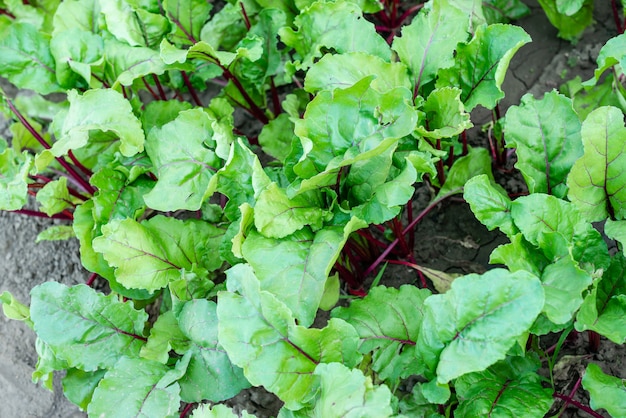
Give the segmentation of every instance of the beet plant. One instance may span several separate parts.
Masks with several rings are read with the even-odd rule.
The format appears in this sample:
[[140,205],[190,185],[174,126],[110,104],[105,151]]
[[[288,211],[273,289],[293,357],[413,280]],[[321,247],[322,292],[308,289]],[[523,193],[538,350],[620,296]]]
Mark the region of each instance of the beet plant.
[[[520,2],[440,0],[424,3],[380,1],[244,0],[213,4],[201,0],[0,2],[0,74],[19,90],[2,94],[13,137],[0,143],[0,209],[68,220],[41,233],[39,240],[78,239],[82,264],[91,274],[85,284],[69,287],[50,280],[32,289],[29,307],[5,292],[0,296],[6,316],[26,322],[36,332],[39,360],[32,379],[51,389],[53,372],[64,370],[64,395],[91,416],[233,416],[222,403],[250,386],[262,386],[285,403],[278,417],[337,416],[545,416],[556,399],[576,402],[536,372],[545,358],[552,369],[565,336],[573,330],[590,331],[624,344],[624,255],[626,200],[623,114],[617,107],[598,107],[582,117],[568,98],[553,91],[540,100],[527,96],[500,121],[504,134],[494,158],[515,147],[530,194],[513,200],[494,181],[490,151],[468,145],[467,130],[473,126],[470,112],[480,105],[496,113],[508,64],[518,49],[532,40],[521,28],[504,22],[528,12]],[[414,226],[444,199],[462,195],[485,226],[500,229],[511,241],[495,250],[491,260],[507,267],[459,277],[437,293],[431,279],[441,273],[418,266],[413,256]],[[591,394],[591,406],[577,405],[594,416],[596,407],[623,416],[624,394],[620,380],[591,365],[579,382]],[[402,264],[416,269],[420,286],[385,287],[385,263]],[[412,201],[416,184],[426,183],[434,190],[430,205],[415,214]],[[547,332],[563,336],[557,348],[547,352],[538,343]],[[619,250],[613,254],[591,222],[600,222]],[[622,58],[609,53],[599,72],[616,67]]]

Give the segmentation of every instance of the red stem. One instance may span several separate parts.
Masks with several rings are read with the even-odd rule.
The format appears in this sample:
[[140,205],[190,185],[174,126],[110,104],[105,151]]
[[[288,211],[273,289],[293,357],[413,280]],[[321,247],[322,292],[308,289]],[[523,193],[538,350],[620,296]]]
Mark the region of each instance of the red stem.
[[38,217],[45,218],[59,219],[68,220],[72,220],[72,217],[68,217],[68,215],[63,212],[53,215],[50,216],[42,212],[33,210],[25,209],[21,209],[19,210],[9,211],[11,212],[21,214],[28,216]]
[[406,10],[400,17],[397,22],[398,26],[399,26],[411,15],[422,8],[423,8],[424,4],[423,3],[414,6]]
[[99,275],[96,273],[91,273],[87,281],[86,280],[86,285],[92,288],[95,281]]
[[589,407],[567,396],[560,393],[554,393],[553,396],[554,397],[561,399],[587,413],[595,418],[604,418],[602,415],[596,412]]
[[145,86],[149,92],[155,100],[160,100],[160,98],[155,91],[154,91],[146,80],[145,77],[142,77],[142,80]]
[[181,418],[185,418],[196,404],[194,403],[190,403],[186,405],[182,412],[181,412],[179,417]]
[[[277,116],[282,112],[282,108],[280,102],[279,96],[276,88],[274,80],[274,76],[273,75],[270,79],[271,92],[273,104],[274,111],[274,115]],[[243,8],[243,3],[242,6]]]
[[251,26],[250,21],[244,6],[243,1],[240,5],[242,13],[244,20],[245,25],[248,31],[250,30]]
[[467,131],[465,130],[461,133],[462,147],[462,156],[464,156],[468,154],[468,150]]
[[153,73],[152,75],[153,81],[154,81],[157,88],[158,89],[161,100],[167,100],[167,97],[163,88],[157,75]]
[[12,19],[15,19],[15,16],[11,13],[8,11],[4,9],[0,9],[0,15],[5,15]]
[[203,107],[203,105],[194,88],[193,87],[187,74],[185,71],[181,71],[181,74],[183,78],[184,82],[184,83],[188,89],[188,90],[191,95],[194,102],[197,106]]
[[81,163],[78,160],[74,155],[73,151],[69,149],[68,154],[74,165],[86,175],[89,177],[93,174],[93,172],[87,168]]
[[619,18],[619,14],[616,0],[611,0],[611,3],[613,15],[614,20],[618,34],[620,34],[624,33],[624,28],[621,23]]

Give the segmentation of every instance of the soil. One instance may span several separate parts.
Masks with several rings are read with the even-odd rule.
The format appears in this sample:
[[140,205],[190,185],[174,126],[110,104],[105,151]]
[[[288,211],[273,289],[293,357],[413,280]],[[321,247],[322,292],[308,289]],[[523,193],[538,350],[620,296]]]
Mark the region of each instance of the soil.
[[[531,35],[533,42],[519,50],[512,62],[503,87],[507,97],[501,102],[501,113],[505,114],[508,107],[519,103],[521,97],[529,92],[538,97],[579,74],[584,81],[592,76],[598,51],[607,40],[616,35],[609,2],[596,0],[594,16],[596,23],[588,29],[576,45],[559,39],[536,1],[526,0],[533,14],[517,22]],[[47,220],[30,218],[0,211],[0,292],[7,290],[24,303],[29,301],[29,289],[45,281],[54,280],[70,285],[85,282],[89,274],[80,265],[77,241],[34,243],[37,234],[55,222]],[[417,227],[414,254],[417,262],[421,265],[449,273],[481,273],[492,267],[488,262],[491,251],[497,246],[507,242],[507,238],[494,231],[489,231],[476,220],[465,203],[451,200],[442,204],[422,220]],[[77,418],[86,415],[63,397],[60,376],[56,376],[54,394],[31,383],[31,376],[37,361],[34,333],[23,323],[8,320],[0,314],[0,417]],[[568,394],[588,362],[593,361],[606,373],[626,379],[626,346],[619,346],[603,339],[598,353],[589,352],[586,333],[580,335],[565,345],[563,352],[566,356],[556,377],[559,392]],[[252,388],[227,403],[238,411],[245,409],[259,417],[268,417],[276,414],[281,402],[262,389]],[[384,285],[397,286],[406,283],[416,284],[419,280],[415,272],[405,267],[389,265]],[[470,133],[470,143],[485,146],[487,142],[479,127],[491,119],[489,112],[477,110],[471,115],[476,127]],[[495,173],[499,181],[510,193],[520,193],[526,189],[520,175]],[[416,212],[424,208],[432,197],[430,190],[424,186],[416,191]],[[588,415],[575,408],[568,408],[562,416],[583,417]],[[578,389],[576,400],[588,404],[585,390]],[[0,136],[8,137],[5,123],[0,120]],[[546,347],[555,342],[544,337]]]

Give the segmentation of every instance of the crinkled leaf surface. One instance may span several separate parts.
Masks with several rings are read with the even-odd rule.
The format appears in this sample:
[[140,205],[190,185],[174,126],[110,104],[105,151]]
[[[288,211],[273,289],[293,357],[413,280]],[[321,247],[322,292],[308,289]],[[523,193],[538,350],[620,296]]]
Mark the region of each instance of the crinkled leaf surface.
[[67,187],[67,177],[62,177],[58,180],[55,180],[48,183],[36,193],[36,199],[41,205],[41,210],[49,216],[59,213],[74,206]]
[[160,417],[169,418],[177,416],[180,405],[179,386],[177,382],[172,384],[167,375],[169,368],[160,363],[144,359],[122,357],[105,375],[103,379],[99,382],[87,411],[90,416],[108,416],[114,407],[116,416],[121,418],[142,417]]
[[439,69],[450,67],[454,64],[454,53],[458,43],[467,40],[470,21],[468,14],[451,4],[446,0],[440,0],[432,3],[432,7],[422,9],[410,24],[402,27],[401,36],[395,38],[392,45],[393,50],[397,53],[402,63],[406,64],[411,73],[411,78],[415,91],[419,91],[420,87],[434,80]]
[[178,315],[178,319],[182,333],[190,339],[191,345],[188,350],[192,354],[185,374],[179,381],[181,389],[181,399],[185,402],[198,402],[205,400],[216,402],[231,398],[250,385],[243,375],[243,371],[238,367],[232,364],[225,351],[218,342],[218,321],[215,302],[204,299],[195,299],[186,303]]
[[518,231],[513,222],[510,211],[511,201],[506,192],[503,188],[493,181],[485,174],[481,174],[472,178],[465,183],[464,190],[464,198],[469,204],[472,211],[478,220],[486,226],[490,230],[498,228],[509,237],[515,234]]
[[331,319],[324,329],[309,329],[296,324],[291,310],[270,292],[261,290],[259,282],[250,266],[245,264],[238,264],[227,271],[227,282],[228,292],[223,291],[218,294],[218,304],[217,309],[219,342],[226,350],[233,363],[243,368],[246,377],[252,385],[262,385],[283,400],[288,409],[300,409],[313,399],[319,387],[318,377],[314,375],[315,367],[321,363],[340,362],[352,368],[361,360],[357,350],[358,336],[353,327],[339,319]]
[[194,109],[180,112],[176,119],[160,128],[156,127],[151,130],[146,143],[146,150],[156,168],[158,180],[152,191],[143,197],[149,207],[163,211],[171,211],[180,209],[193,210],[198,210],[206,199],[214,192],[216,185],[215,172],[222,166],[222,160],[214,153],[215,143],[212,138],[213,130],[211,126],[212,121],[208,114],[202,109]]
[[626,388],[624,379],[619,378],[605,374],[597,364],[590,363],[587,368],[583,377],[582,382],[583,387],[590,393],[590,407],[596,410],[603,407],[612,417],[626,416]]
[[606,218],[617,219],[626,218],[626,128],[624,124],[622,111],[614,107],[600,107],[589,114],[582,126],[582,137],[584,148],[584,154],[573,166],[567,181],[569,188],[568,198],[575,204],[589,221],[599,221]]
[[495,264],[499,263],[505,265],[513,272],[520,270],[529,272],[539,277],[544,268],[550,264],[550,260],[545,257],[541,251],[527,241],[521,233],[518,233],[509,237],[511,243],[498,246],[492,253],[490,257],[490,264]]
[[382,37],[377,34],[373,24],[363,18],[361,10],[356,4],[349,2],[336,2],[328,3],[319,1],[315,3],[305,10],[294,19],[295,30],[288,27],[282,28],[279,32],[281,40],[288,46],[294,48],[300,59],[294,63],[295,69],[307,70],[312,65],[315,59],[322,56],[322,48],[332,49],[338,53],[355,52],[362,52],[379,57],[387,61],[391,59],[391,50]]
[[218,255],[217,249],[224,231],[206,222],[195,220],[184,221],[159,215],[141,223],[131,219],[115,220],[102,227],[102,235],[93,240],[93,248],[102,254],[109,264],[116,267],[115,276],[124,287],[143,289],[153,292],[164,287],[170,282],[180,278],[183,271],[195,271],[202,276],[219,267],[222,262]]
[[173,311],[168,311],[160,314],[150,330],[150,335],[146,344],[141,348],[140,357],[166,364],[169,359],[169,352],[173,349],[180,351],[186,351],[189,347],[189,339],[181,330],[177,319]]
[[529,329],[544,306],[544,292],[537,277],[525,271],[520,271],[513,273],[503,269],[493,269],[482,275],[472,274],[458,278],[453,282],[449,291],[441,295],[433,295],[424,300],[424,317],[417,342],[418,355],[430,370],[436,374],[437,382],[444,383],[468,373],[480,371],[505,358],[506,353],[515,343],[520,336]]
[[371,85],[373,89],[383,93],[397,87],[404,87],[410,90],[412,87],[406,66],[401,63],[395,62],[390,63],[379,57],[362,52],[351,52],[342,54],[326,54],[310,68],[306,75],[304,86],[305,90],[311,93],[315,93],[321,90],[333,90],[337,88],[344,89],[352,86],[362,79],[372,75],[376,76]]
[[419,289],[413,286],[405,285],[398,289],[379,286],[372,289],[365,298],[353,300],[349,307],[339,307],[332,311],[332,317],[338,317],[353,325],[359,334],[360,342],[359,351],[364,354],[372,352],[372,369],[378,373],[379,378],[389,382],[392,387],[398,379],[423,373],[423,366],[415,358],[416,343],[422,320],[422,306],[424,301],[431,293],[427,290]]
[[79,95],[77,91],[72,90],[67,93],[70,106],[62,126],[59,139],[53,146],[51,150],[55,156],[65,155],[69,150],[85,146],[89,140],[90,131],[96,130],[113,133],[119,138],[120,144],[119,150],[125,156],[132,156],[143,151],[145,136],[138,118],[134,115],[130,103],[121,94],[111,89],[95,89],[86,91],[83,95]]
[[103,55],[104,44],[101,37],[90,32],[84,31],[77,29],[71,29],[59,33],[54,36],[50,43],[50,50],[56,62],[56,76],[59,83],[65,88],[72,88],[78,86],[89,86],[91,78],[91,67],[100,63]]
[[0,74],[21,89],[30,89],[42,94],[64,91],[57,83],[54,57],[50,54],[49,37],[30,24],[17,22],[12,24],[4,31],[0,41],[0,55],[2,59],[0,63]]
[[132,46],[114,39],[106,39],[104,44],[105,62],[105,74],[111,85],[116,86],[130,86],[135,79],[151,74],[161,75],[165,72],[166,66],[158,51],[142,46]]
[[426,114],[427,126],[417,126],[417,132],[424,137],[439,139],[440,138],[449,138],[457,135],[473,126],[470,120],[470,115],[466,113],[463,104],[460,99],[462,91],[455,87],[443,87],[432,91],[424,103],[422,109]]
[[455,413],[462,417],[485,417],[490,416],[497,417],[501,416],[516,417],[541,417],[545,415],[553,404],[552,390],[542,387],[542,378],[536,372],[540,365],[538,361],[527,357],[507,357],[506,359],[495,364],[485,371],[467,374],[457,379],[455,383],[456,392],[459,399],[459,406]]
[[626,314],[626,259],[619,254],[613,257],[611,265],[604,273],[602,277],[595,285],[591,292],[587,294],[577,316],[575,325],[577,330],[582,331],[588,329],[599,333],[617,344],[624,344],[626,340],[626,327],[624,327],[624,318]]
[[200,32],[212,9],[212,4],[202,0],[163,0],[163,6],[166,16],[170,21],[172,26],[176,31],[171,35],[171,39],[178,44],[189,45],[196,43],[200,38]]
[[66,361],[69,366],[79,368],[86,371],[93,371],[99,368],[110,368],[123,356],[138,357],[140,348],[145,342],[136,336],[142,336],[144,325],[148,318],[146,312],[134,310],[132,304],[118,301],[115,295],[105,296],[84,285],[78,285],[71,288],[56,282],[48,282],[37,286],[31,292],[31,316],[37,336],[52,349],[57,357]]
[[520,47],[531,41],[530,37],[521,27],[503,24],[496,24],[487,26],[478,26],[474,37],[468,44],[459,44],[454,66],[438,72],[437,87],[458,87],[462,89],[461,99],[467,111],[470,111],[479,104],[491,110],[505,94],[500,88],[504,79],[510,60]]
[[311,326],[323,295],[326,280],[343,246],[351,233],[365,226],[361,220],[354,218],[344,226],[328,226],[314,233],[310,228],[304,228],[283,239],[268,238],[253,230],[249,232],[242,246],[243,257],[253,268],[260,282],[261,289],[277,296],[292,312],[302,326]]
[[29,172],[33,164],[33,158],[25,151],[21,154],[16,153],[13,148],[5,147],[6,143],[0,139],[0,209],[5,210],[17,210],[22,208],[27,202],[28,185],[28,178]]
[[567,193],[566,179],[573,164],[583,153],[581,134],[581,123],[573,108],[571,100],[555,91],[544,94],[542,99],[536,100],[530,93],[521,98],[521,106],[513,106],[507,111],[504,128],[507,147],[516,148],[518,159],[516,166],[523,174],[530,193],[547,193],[563,199]]
[[601,49],[598,54],[597,63],[597,68],[594,73],[594,78],[583,84],[587,84],[593,81],[597,83],[604,72],[615,65],[619,64],[622,69],[626,68],[626,53],[624,48],[626,48],[626,34],[620,34],[608,40]]

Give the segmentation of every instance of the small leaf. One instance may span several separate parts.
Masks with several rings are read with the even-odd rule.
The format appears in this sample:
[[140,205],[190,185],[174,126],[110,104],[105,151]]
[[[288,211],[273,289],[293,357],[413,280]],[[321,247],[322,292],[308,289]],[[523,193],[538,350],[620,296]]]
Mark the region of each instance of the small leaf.
[[601,49],[598,54],[597,63],[597,68],[594,73],[594,78],[584,83],[586,85],[593,81],[596,83],[600,80],[601,75],[607,70],[612,67],[619,64],[622,69],[626,69],[626,53],[623,51],[626,46],[626,34],[620,34],[608,40]]
[[487,149],[483,148],[470,148],[468,155],[457,159],[449,170],[445,183],[441,188],[437,196],[442,196],[448,193],[461,193],[465,184],[472,178],[479,175],[486,175],[490,180],[495,182],[491,170],[491,158]]
[[619,109],[612,107],[602,107],[593,111],[582,124],[582,137],[584,148],[584,154],[573,166],[567,181],[569,188],[568,198],[578,207],[589,222],[599,221],[608,217],[614,220],[626,218],[626,161],[626,127],[624,127],[623,114]]
[[33,324],[30,318],[30,311],[29,307],[23,304],[16,299],[15,299],[13,295],[7,291],[5,291],[0,294],[0,304],[2,304],[3,312],[6,318],[16,320],[23,321],[31,328],[33,328]]
[[281,114],[264,126],[258,138],[259,143],[265,153],[275,158],[280,161],[284,161],[289,154],[292,144],[297,138],[294,133],[294,122],[290,120],[289,115],[285,113]]
[[20,209],[27,203],[29,171],[33,165],[33,159],[26,150],[21,154],[16,153],[12,148],[2,148],[7,143],[0,139],[0,210],[16,210]]
[[534,99],[532,95],[528,94],[521,98],[521,106],[513,106],[507,111],[504,128],[507,147],[516,149],[518,160],[515,166],[521,171],[528,186],[530,193],[548,193],[560,198],[566,197],[567,191],[566,179],[574,163],[583,153],[581,134],[581,124],[569,98],[553,91],[545,94],[541,100]]
[[42,241],[61,241],[76,237],[73,227],[70,225],[56,225],[48,228],[38,234],[36,238],[35,242],[38,243]]
[[64,120],[59,139],[53,146],[51,150],[55,156],[65,155],[69,150],[85,146],[89,140],[90,132],[96,130],[106,132],[110,131],[118,137],[120,142],[120,152],[125,156],[132,156],[143,151],[145,137],[139,121],[133,113],[130,103],[119,93],[111,89],[101,90],[96,89],[87,91],[81,96],[74,90],[69,91],[68,96],[70,107]]
[[356,4],[349,2],[316,2],[298,15],[293,21],[297,31],[285,26],[279,31],[280,39],[288,46],[293,48],[300,59],[293,63],[296,70],[305,70],[312,66],[315,60],[323,55],[322,48],[331,49],[340,54],[350,52],[362,52],[379,57],[389,62],[391,56],[391,50],[382,37],[377,34],[373,24],[364,19],[361,11]]
[[517,20],[530,14],[531,10],[520,0],[488,0],[484,3],[483,12],[488,24],[499,23],[509,23],[510,20]]
[[584,0],[584,2],[577,12],[570,16],[559,11],[559,9],[569,11],[564,6],[568,3],[574,3],[575,7],[578,0],[538,0],[550,22],[554,26],[559,30],[558,36],[566,40],[574,42],[581,36],[584,31],[593,21],[593,0]]
[[428,123],[427,127],[421,126],[417,126],[417,132],[424,137],[433,138],[449,138],[458,135],[473,126],[470,120],[470,115],[464,111],[463,103],[460,100],[461,90],[454,87],[444,87],[433,90],[423,104],[423,110],[426,114],[426,119]]
[[36,199],[41,205],[41,210],[49,216],[62,212],[62,211],[73,207],[72,199],[67,188],[67,177],[62,177],[58,180],[52,181],[46,184],[36,195]]
[[146,312],[135,310],[131,303],[124,303],[117,300],[115,295],[105,296],[84,285],[78,285],[70,288],[55,282],[49,282],[36,286],[31,292],[31,316],[37,336],[50,347],[58,358],[66,361],[68,365],[86,371],[94,371],[99,368],[110,368],[123,356],[138,357],[140,348],[144,343],[142,336],[144,325],[148,318]]
[[160,363],[144,359],[122,357],[104,376],[95,390],[87,411],[90,416],[106,416],[110,414],[113,407],[117,417],[128,418],[141,416],[170,418],[177,417],[180,404],[179,387],[178,383],[170,384],[167,378],[168,367]]
[[626,388],[624,379],[617,378],[603,373],[600,367],[594,363],[590,363],[587,368],[583,377],[582,382],[583,387],[590,393],[590,406],[595,410],[603,408],[613,417],[626,416]]
[[511,201],[504,189],[496,183],[489,179],[489,175],[481,174],[472,178],[464,184],[464,198],[469,204],[472,211],[478,220],[482,223],[490,230],[498,228],[509,237],[517,233],[517,229],[514,224],[511,215]]
[[564,257],[556,262],[547,266],[542,273],[541,279],[544,290],[546,302],[542,311],[544,312],[549,320],[556,324],[564,324],[570,321],[583,302],[582,293],[592,284],[592,278],[589,274],[577,267],[574,261],[569,257]]
[[372,289],[364,299],[353,301],[348,308],[339,307],[332,311],[332,317],[340,318],[354,326],[359,335],[360,341],[359,352],[366,354],[372,352],[372,369],[378,374],[379,378],[385,381],[393,388],[401,378],[421,374],[423,370],[422,365],[415,361],[415,347],[422,319],[422,306],[424,301],[431,293],[426,290],[421,290],[412,286],[405,285],[398,289],[379,286]]
[[482,275],[472,274],[456,279],[447,293],[428,297],[424,304],[424,317],[417,343],[418,354],[433,373],[436,369],[437,382],[444,383],[468,373],[480,371],[505,358],[506,353],[516,342],[518,338],[530,328],[544,305],[544,293],[538,278],[527,272],[520,271],[512,273],[502,269],[493,269]]
[[92,400],[93,394],[98,384],[105,374],[106,370],[101,369],[91,372],[87,372],[74,368],[70,368],[67,372],[62,381],[63,385],[63,393],[65,397],[84,411],[86,411]]
[[91,79],[91,67],[100,64],[103,56],[104,43],[101,37],[90,32],[83,31],[76,29],[72,29],[55,34],[52,39],[50,45],[50,49],[56,63],[56,76],[59,84],[65,88],[69,88],[85,86],[89,86]]
[[451,86],[462,88],[461,100],[468,112],[478,105],[491,109],[505,96],[501,88],[510,60],[520,47],[531,41],[530,37],[521,27],[501,24],[496,24],[487,26],[478,26],[474,37],[468,44],[459,44],[454,67],[439,70],[438,74],[437,87]]

